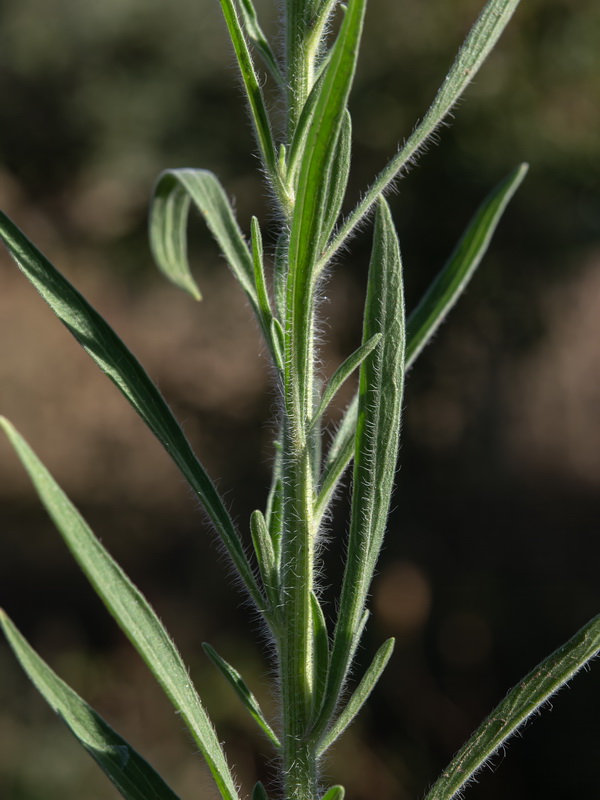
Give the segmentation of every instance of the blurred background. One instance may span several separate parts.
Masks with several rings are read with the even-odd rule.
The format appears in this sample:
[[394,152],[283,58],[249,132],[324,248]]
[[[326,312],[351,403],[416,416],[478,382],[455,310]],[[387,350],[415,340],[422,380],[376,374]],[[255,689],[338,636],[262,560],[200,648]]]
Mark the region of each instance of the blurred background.
[[[599,611],[600,414],[600,7],[595,1],[531,0],[524,4],[440,137],[390,197],[402,244],[409,310],[438,271],[480,201],[519,161],[532,166],[467,294],[409,375],[398,484],[387,542],[373,590],[371,623],[360,656],[365,666],[384,637],[397,637],[396,653],[368,708],[340,742],[325,768],[329,779],[345,783],[351,800],[417,800],[473,729],[516,681]],[[167,167],[198,166],[216,171],[236,205],[240,225],[247,232],[251,213],[263,220],[267,247],[273,248],[273,217],[259,172],[235,66],[217,1],[106,0],[96,4],[69,0],[0,0],[0,205],[107,318],[157,381],[226,499],[245,537],[250,512],[264,503],[278,400],[254,321],[223,260],[197,218],[191,221],[190,249],[205,300],[198,305],[156,275],[145,237],[147,204],[156,175]],[[206,639],[244,674],[258,698],[276,715],[260,628],[242,596],[230,586],[230,570],[181,476],[127,404],[68,335],[4,253],[0,254],[0,408],[28,438],[107,546],[149,598],[182,650],[246,792],[259,777],[269,785],[271,753],[200,649]],[[217,797],[199,756],[169,704],[84,580],[40,506],[16,459],[2,440],[0,447],[0,602],[47,661],[163,772],[181,798]],[[483,0],[370,0],[362,54],[351,106],[354,119],[354,169],[348,208],[424,112]],[[597,786],[599,666],[581,675],[484,771],[468,792],[471,799],[572,798]],[[116,797],[116,792],[27,682],[4,643],[0,645],[0,797],[15,800]],[[357,344],[371,236],[366,229],[333,269],[323,309],[323,370],[328,375]],[[325,584],[333,600],[341,573],[346,498],[331,529]],[[267,0],[258,4],[266,30],[272,30],[276,12]]]

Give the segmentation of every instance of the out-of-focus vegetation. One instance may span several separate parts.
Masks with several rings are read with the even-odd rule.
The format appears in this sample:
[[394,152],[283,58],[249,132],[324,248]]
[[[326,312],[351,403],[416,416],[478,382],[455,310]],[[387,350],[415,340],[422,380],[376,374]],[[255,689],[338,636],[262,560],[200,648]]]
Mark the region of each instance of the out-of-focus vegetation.
[[[600,5],[588,0],[528,0],[439,140],[402,183],[392,201],[403,245],[409,304],[416,301],[487,190],[521,160],[532,167],[469,294],[410,375],[396,505],[373,599],[376,624],[369,647],[394,634],[401,644],[371,706],[340,743],[329,766],[358,800],[416,798],[508,686],[598,610],[600,445]],[[199,306],[162,282],[151,266],[145,231],[146,198],[161,168],[204,165],[217,173],[235,200],[243,226],[265,191],[249,152],[250,134],[218,5],[204,0],[108,0],[103,3],[0,1],[0,204],[102,311],[144,362],[175,409],[242,523],[264,492],[272,431],[265,422],[276,403],[255,328],[209,238],[198,225],[191,244],[206,299]],[[14,419],[111,549],[146,592],[179,643],[211,711],[235,749],[231,758],[244,785],[268,774],[261,748],[232,697],[200,652],[205,638],[256,681],[252,688],[268,702],[266,663],[251,641],[244,601],[227,587],[228,572],[187,490],[147,432],[2,254],[0,271],[0,411]],[[4,444],[0,452],[0,601],[56,669],[151,759],[184,797],[211,797],[210,783],[170,710],[69,559]],[[355,176],[366,182],[426,108],[481,0],[371,0],[354,100]],[[113,789],[46,709],[2,646],[0,660],[0,797],[21,800],[114,797]],[[471,798],[571,797],[596,784],[598,679],[593,671],[556,699],[554,712],[532,726],[470,791]],[[333,338],[323,366],[329,372],[357,340],[368,231],[331,277],[324,325]],[[332,570],[343,532],[332,529]],[[546,634],[530,637],[533,619]],[[260,3],[267,28],[271,4]],[[435,218],[435,240],[426,220]]]

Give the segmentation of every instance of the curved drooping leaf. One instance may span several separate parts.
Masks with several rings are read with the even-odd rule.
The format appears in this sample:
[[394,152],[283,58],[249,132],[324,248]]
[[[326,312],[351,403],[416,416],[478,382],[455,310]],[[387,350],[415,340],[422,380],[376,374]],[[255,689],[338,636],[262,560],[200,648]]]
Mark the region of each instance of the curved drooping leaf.
[[216,733],[191,681],[187,670],[176,647],[146,599],[100,543],[79,513],[23,438],[9,421],[0,416],[0,424],[30,477],[41,500],[72,554],[109,611],[148,666],[192,734],[205,759],[224,800],[239,800],[234,779]]
[[188,292],[197,299],[201,299],[201,293],[191,273],[187,255],[187,226],[190,203],[194,203],[219,246],[232,272],[248,296],[253,306],[257,308],[257,297],[254,282],[254,268],[252,255],[236,220],[233,210],[220,182],[214,174],[208,170],[183,168],[164,171],[159,177],[153,193],[149,222],[150,244],[159,269],[176,285]]
[[425,800],[450,800],[458,795],[464,787],[506,741],[556,692],[563,686],[583,667],[600,652],[600,615],[591,620],[569,640],[543,661],[512,689],[460,750],[429,791]]
[[25,672],[46,701],[68,727],[79,742],[98,764],[126,800],[178,800],[177,796],[158,773],[139,755],[131,745],[111,728],[100,715],[63,681],[33,649],[4,612],[0,608],[0,624],[12,649]]
[[255,603],[262,608],[263,600],[234,524],[216,488],[196,456],[175,417],[158,390],[138,361],[103,318],[27,238],[6,215],[0,212],[0,236],[16,263],[64,325],[123,394],[170,455],[201,501]]

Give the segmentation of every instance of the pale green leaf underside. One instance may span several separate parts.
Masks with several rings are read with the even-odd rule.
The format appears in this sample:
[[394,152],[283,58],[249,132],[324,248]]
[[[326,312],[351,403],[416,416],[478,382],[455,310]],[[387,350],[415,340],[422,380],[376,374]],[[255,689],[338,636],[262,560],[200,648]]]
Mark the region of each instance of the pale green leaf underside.
[[233,210],[220,182],[211,171],[199,169],[174,169],[163,172],[159,177],[154,191],[150,212],[149,227],[150,243],[158,267],[175,284],[200,300],[200,291],[191,273],[187,253],[187,226],[189,209],[192,202],[202,216],[223,254],[230,268],[248,295],[254,307],[258,306],[254,282],[254,269],[252,256],[234,215]]
[[65,326],[122,393],[155,435],[175,462],[198,496],[239,572],[254,601],[260,608],[263,601],[233,522],[208,474],[197,458],[176,419],[158,390],[138,361],[103,318],[4,214],[0,211],[0,236],[19,267]]
[[107,724],[102,717],[65,683],[54,672],[31,647],[4,612],[0,609],[0,624],[11,647],[25,672],[49,705],[65,723],[83,747],[94,759],[126,800],[178,800],[177,796],[154,769],[135,751],[133,747]]
[[144,597],[100,543],[76,509],[29,446],[8,420],[0,417],[0,423],[30,477],[43,504],[73,555],[107,608],[139,653],[188,727],[204,756],[224,800],[239,800],[235,784],[220,743],[198,696],[179,653],[160,621]]
[[572,678],[580,669],[600,652],[600,614],[582,628],[567,642],[544,660],[513,688],[506,697],[494,710],[457,754],[427,794],[425,800],[450,800],[456,796],[486,762],[549,698]]

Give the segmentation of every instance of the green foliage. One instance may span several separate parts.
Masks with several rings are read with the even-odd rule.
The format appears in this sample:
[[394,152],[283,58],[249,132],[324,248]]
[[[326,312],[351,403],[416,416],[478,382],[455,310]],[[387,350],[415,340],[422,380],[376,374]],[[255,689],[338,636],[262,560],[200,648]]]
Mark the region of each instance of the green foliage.
[[[265,258],[259,221],[253,216],[248,244],[220,181],[205,169],[180,169],[164,172],[157,183],[150,215],[150,238],[157,265],[178,287],[201,299],[187,260],[187,220],[191,203],[198,209],[246,295],[266,341],[282,403],[272,482],[266,509],[253,512],[248,528],[254,551],[249,556],[241,533],[173,415],[141,365],[102,318],[4,214],[0,214],[0,235],[16,263],[71,333],[119,389],[169,453],[198,496],[274,643],[282,717],[278,731],[267,719],[243,677],[207,643],[204,649],[264,734],[280,765],[279,781],[287,800],[343,800],[344,788],[335,785],[323,793],[319,760],[360,711],[391,657],[394,641],[384,642],[352,694],[344,693],[368,617],[367,600],[385,532],[398,456],[405,375],[466,286],[483,257],[506,206],[525,176],[526,165],[516,168],[483,202],[450,258],[413,313],[405,321],[402,264],[397,233],[384,194],[446,118],[480,68],[518,6],[518,0],[487,0],[425,116],[345,219],[341,217],[351,165],[352,124],[348,107],[362,33],[367,0],[287,0],[282,33],[283,53],[276,54],[263,31],[251,0],[220,0],[239,67],[265,177],[280,226],[272,271]],[[145,599],[118,566],[12,424],[2,418],[1,425],[32,480],[40,498],[89,581],[148,666],[190,730],[224,800],[238,800],[239,792],[223,749],[176,648]],[[473,736],[431,790],[429,800],[449,800],[525,720],[600,649],[600,618],[596,618],[522,681]],[[12,648],[33,682],[126,798],[175,797],[155,771],[34,653],[4,613],[0,621]],[[318,371],[319,341],[317,333],[321,284],[331,261],[374,208],[375,216],[361,343],[323,388]],[[352,498],[345,568],[334,621],[325,618],[316,577],[322,569],[319,538],[339,482],[353,460]],[[340,387],[358,370],[358,391],[341,420],[328,451],[322,458],[322,419]],[[282,95],[286,118],[280,132],[270,114],[250,48],[255,47]],[[267,800],[268,794],[260,781],[252,792],[253,800]]]

